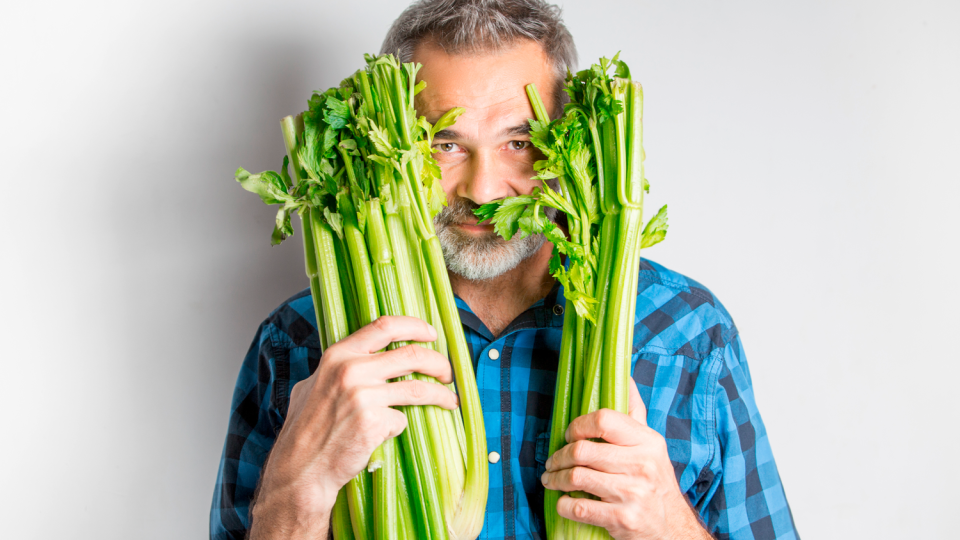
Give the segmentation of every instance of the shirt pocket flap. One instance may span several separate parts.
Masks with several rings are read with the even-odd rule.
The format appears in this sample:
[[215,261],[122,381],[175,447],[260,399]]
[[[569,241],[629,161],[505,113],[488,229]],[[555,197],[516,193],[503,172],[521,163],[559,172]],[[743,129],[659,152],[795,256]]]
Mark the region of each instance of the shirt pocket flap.
[[542,432],[537,436],[535,452],[535,459],[540,465],[544,465],[549,455],[550,431]]

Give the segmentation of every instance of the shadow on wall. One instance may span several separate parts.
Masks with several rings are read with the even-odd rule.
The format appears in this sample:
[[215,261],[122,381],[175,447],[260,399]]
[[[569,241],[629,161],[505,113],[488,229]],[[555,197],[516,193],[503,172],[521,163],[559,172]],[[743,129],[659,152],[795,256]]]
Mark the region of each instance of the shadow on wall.
[[138,417],[137,433],[152,450],[190,459],[175,466],[178,485],[170,496],[196,498],[189,506],[206,512],[226,429],[232,389],[242,360],[259,324],[280,302],[306,287],[299,233],[277,248],[269,245],[275,212],[232,180],[238,165],[253,171],[279,168],[284,154],[279,118],[305,110],[310,93],[331,77],[335,83],[346,73],[342,67],[326,65],[329,54],[316,54],[317,45],[292,38],[264,39],[244,34],[243,39],[219,41],[194,56],[187,56],[157,67],[162,96],[140,112],[140,122],[153,127],[141,137],[123,139],[112,152],[104,171],[136,171],[136,177],[111,180],[116,189],[112,229],[117,260],[123,261],[122,281],[123,315],[117,318],[124,352],[131,360],[121,378],[149,382],[136,397],[130,414]]

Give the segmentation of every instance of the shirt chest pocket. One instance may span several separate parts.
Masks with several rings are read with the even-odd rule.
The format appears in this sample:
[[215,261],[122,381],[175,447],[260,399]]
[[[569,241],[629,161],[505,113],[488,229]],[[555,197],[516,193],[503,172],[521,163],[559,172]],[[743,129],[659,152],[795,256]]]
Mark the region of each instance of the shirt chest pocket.
[[537,435],[534,456],[536,464],[536,473],[535,480],[536,486],[535,495],[531,501],[532,510],[537,524],[537,530],[544,531],[543,511],[544,505],[544,490],[540,478],[545,471],[545,463],[549,456],[550,431],[546,431]]
[[545,463],[549,456],[550,431],[546,431],[538,435],[536,440],[535,455],[535,459],[537,463],[537,477],[541,476],[545,471]]

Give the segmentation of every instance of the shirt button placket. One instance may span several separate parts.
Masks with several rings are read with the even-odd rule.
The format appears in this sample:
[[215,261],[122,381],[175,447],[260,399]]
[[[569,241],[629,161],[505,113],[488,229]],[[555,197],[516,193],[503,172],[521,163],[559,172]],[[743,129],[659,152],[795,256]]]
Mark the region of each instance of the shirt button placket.
[[[500,447],[501,437],[492,437],[488,439],[488,459],[491,475],[502,475],[501,462],[502,457],[501,452],[503,451]],[[495,340],[486,351],[487,360],[479,363],[485,365],[499,374],[501,368],[500,363],[501,352]],[[488,529],[485,526],[482,531],[480,539],[483,540],[490,538]],[[500,413],[501,421],[503,415]],[[504,388],[500,388],[501,393]],[[486,427],[490,429],[491,425]],[[500,346],[504,345],[500,342]]]

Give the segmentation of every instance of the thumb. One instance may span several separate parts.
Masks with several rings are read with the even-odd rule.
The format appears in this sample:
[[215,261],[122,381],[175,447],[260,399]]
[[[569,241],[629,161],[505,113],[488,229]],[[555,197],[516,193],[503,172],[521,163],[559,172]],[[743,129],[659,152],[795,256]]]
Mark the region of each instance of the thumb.
[[628,385],[629,399],[629,416],[636,421],[645,426],[647,425],[647,410],[638,391],[636,383],[631,378]]

